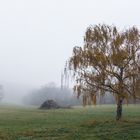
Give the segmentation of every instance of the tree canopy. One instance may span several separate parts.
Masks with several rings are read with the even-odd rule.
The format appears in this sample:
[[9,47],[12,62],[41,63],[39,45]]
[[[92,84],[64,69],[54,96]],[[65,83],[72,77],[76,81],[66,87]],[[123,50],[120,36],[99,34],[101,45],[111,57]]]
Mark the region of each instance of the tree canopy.
[[140,33],[138,28],[134,27],[120,31],[116,26],[111,26],[103,24],[104,25],[98,24],[100,25],[91,26],[87,28],[84,38],[84,44],[82,47],[76,46],[73,48],[73,52],[67,63],[66,70],[69,71],[73,71],[74,80],[75,80],[74,90],[77,94],[78,97],[81,96],[83,97],[83,104],[86,105],[92,103],[96,104],[96,98],[102,96],[107,93],[113,94],[116,100],[118,106],[117,111],[117,120],[121,119],[122,102],[125,100],[128,104],[128,99],[136,99],[140,98],[140,93],[136,91],[139,85],[138,81],[138,75],[140,75],[139,53],[140,49]]

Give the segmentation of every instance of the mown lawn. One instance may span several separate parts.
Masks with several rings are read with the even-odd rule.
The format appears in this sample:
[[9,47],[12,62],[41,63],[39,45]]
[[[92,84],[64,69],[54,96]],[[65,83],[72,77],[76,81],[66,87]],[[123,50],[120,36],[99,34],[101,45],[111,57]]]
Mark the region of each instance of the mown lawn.
[[109,105],[104,105],[106,106],[100,105],[102,106],[90,107],[83,108],[79,107],[73,109],[69,109],[49,110],[50,111],[45,110],[41,110],[34,108],[12,107],[0,106],[0,140],[140,140],[140,106],[136,105],[131,105],[123,107],[123,119],[119,122],[115,122],[115,106]]

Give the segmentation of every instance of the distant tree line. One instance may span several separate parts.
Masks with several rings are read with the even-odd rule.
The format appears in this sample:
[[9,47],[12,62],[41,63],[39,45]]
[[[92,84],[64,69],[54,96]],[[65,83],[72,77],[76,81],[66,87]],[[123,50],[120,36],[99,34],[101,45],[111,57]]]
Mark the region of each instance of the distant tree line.
[[[78,100],[77,98],[75,94],[74,94],[72,89],[63,87],[63,89],[60,89],[62,88],[56,86],[56,85],[52,83],[41,87],[42,88],[36,89],[34,90],[23,98],[23,103],[27,105],[39,106],[44,102],[47,100],[52,100],[56,101],[59,105],[64,106],[72,106],[83,105],[82,102],[83,99],[80,97]],[[115,104],[116,101],[115,100],[112,94],[105,94],[104,96],[100,97],[97,98],[97,104]],[[133,103],[133,100],[130,100],[129,103]]]
[[[48,84],[38,89],[33,90],[30,94],[26,95],[23,99],[23,103],[27,105],[39,106],[44,102],[47,100],[52,100],[56,101],[59,105],[64,106],[71,106],[82,105],[82,98],[77,99],[76,95],[74,94],[72,89],[64,87],[63,88],[63,89],[59,87],[58,88],[55,84],[51,83],[52,84]],[[97,100],[97,104],[114,104],[115,102],[115,101],[112,95],[110,94],[109,94],[105,95],[105,96],[101,98],[99,97]]]
[[39,106],[44,102],[47,100],[52,100],[56,101],[59,105],[64,106],[69,106],[82,105],[82,103],[81,99],[77,99],[73,93],[74,92],[71,89],[67,88],[60,89],[62,88],[55,86],[57,85],[50,83],[52,84],[49,84],[40,88],[40,89],[33,90],[30,94],[26,95],[23,100],[23,103],[29,105]]

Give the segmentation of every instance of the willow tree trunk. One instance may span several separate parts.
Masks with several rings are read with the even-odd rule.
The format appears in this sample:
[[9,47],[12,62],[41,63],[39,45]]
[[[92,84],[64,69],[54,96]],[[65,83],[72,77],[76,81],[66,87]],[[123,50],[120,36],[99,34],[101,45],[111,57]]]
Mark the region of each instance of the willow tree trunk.
[[[121,119],[122,117],[122,105],[124,97],[120,97],[120,96],[118,97],[117,108],[116,119],[117,121]],[[124,86],[123,81],[123,76],[124,68],[122,67],[120,67],[120,72],[119,85],[119,91],[120,95],[121,95],[125,92],[124,91],[123,84]]]
[[121,119],[122,117],[122,105],[123,99],[121,99],[123,98],[119,99],[117,105],[116,118],[117,121]]

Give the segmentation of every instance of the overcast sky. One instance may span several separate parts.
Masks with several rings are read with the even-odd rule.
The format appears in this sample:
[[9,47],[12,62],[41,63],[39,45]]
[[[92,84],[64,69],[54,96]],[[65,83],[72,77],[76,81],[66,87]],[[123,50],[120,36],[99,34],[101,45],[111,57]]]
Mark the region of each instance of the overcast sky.
[[0,0],[0,83],[6,82],[15,83],[31,86],[40,86],[53,81],[60,85],[60,78],[61,70],[64,68],[65,62],[72,53],[72,48],[76,45],[82,45],[84,33],[87,27],[92,24],[92,25],[100,23],[113,24],[121,28],[129,27],[133,25],[140,27],[140,1],[138,0],[72,0]]

